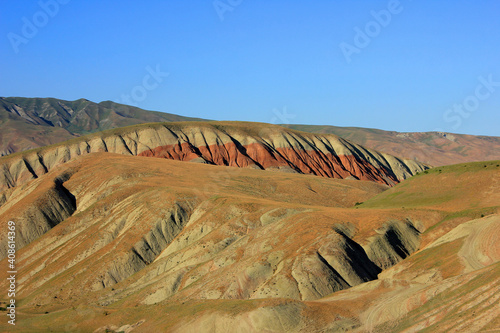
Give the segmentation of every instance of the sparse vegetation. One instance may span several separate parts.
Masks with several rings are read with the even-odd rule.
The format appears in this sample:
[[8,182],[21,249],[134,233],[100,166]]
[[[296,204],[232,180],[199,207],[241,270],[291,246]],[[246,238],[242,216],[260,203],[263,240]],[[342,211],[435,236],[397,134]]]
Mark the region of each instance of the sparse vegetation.
[[[7,195],[1,209],[15,209],[15,214],[21,217],[28,208],[32,217],[35,207],[43,208],[33,197],[47,198],[45,192],[53,190],[55,178],[61,182],[77,202],[78,214],[65,219],[22,249],[20,253],[30,253],[25,276],[36,276],[36,281],[28,277],[23,283],[25,296],[19,304],[25,316],[23,323],[29,327],[63,330],[69,317],[81,331],[93,331],[99,327],[115,333],[126,324],[132,325],[147,317],[147,330],[164,331],[194,322],[203,326],[204,320],[229,320],[229,327],[236,326],[245,318],[253,326],[253,318],[265,318],[260,322],[270,326],[266,316],[270,314],[284,325],[308,323],[320,332],[324,323],[355,322],[358,314],[395,306],[379,295],[406,294],[412,302],[433,298],[432,282],[441,289],[447,286],[438,279],[462,277],[463,267],[457,254],[465,243],[463,238],[430,248],[426,246],[468,220],[481,217],[487,222],[499,209],[495,203],[490,181],[498,172],[497,161],[429,169],[391,188],[372,182],[330,179],[296,174],[240,169],[209,194],[206,190],[213,180],[213,166],[156,159],[146,159],[112,154],[96,154],[60,166],[57,171],[36,180],[38,186],[27,186],[14,206]],[[434,309],[433,300],[421,308]],[[71,235],[71,247],[62,241]],[[381,281],[362,284],[378,276]],[[362,275],[371,266],[373,275]],[[392,270],[387,268],[406,257]],[[362,263],[363,270],[350,263]],[[341,293],[329,293],[351,286]],[[72,176],[61,178],[69,169]],[[172,210],[173,205],[180,205],[178,211]],[[322,297],[321,302],[308,302]]]

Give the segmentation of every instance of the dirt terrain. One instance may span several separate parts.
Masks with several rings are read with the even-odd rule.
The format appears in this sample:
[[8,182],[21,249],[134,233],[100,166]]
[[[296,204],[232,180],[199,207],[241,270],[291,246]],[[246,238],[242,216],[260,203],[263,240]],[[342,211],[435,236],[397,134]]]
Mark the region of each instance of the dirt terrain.
[[[90,332],[120,331],[133,332],[171,331],[186,332],[230,332],[241,331],[298,332],[337,331],[412,332],[426,330],[434,332],[488,331],[499,328],[498,298],[500,254],[494,240],[498,239],[500,162],[469,163],[426,170],[392,187],[372,181],[328,178],[299,173],[269,172],[251,168],[240,168],[113,153],[102,152],[81,155],[56,163],[33,179],[26,178],[0,191],[0,219],[15,221],[18,232],[18,285],[17,300],[19,323],[12,331],[27,332],[53,331]],[[61,147],[50,147],[37,153],[60,158]],[[0,252],[3,258],[6,252],[5,238],[0,238]],[[3,158],[8,164],[18,156]],[[0,281],[6,281],[6,272],[1,272]],[[0,288],[7,288],[6,282],[0,282]],[[4,258],[0,265],[8,265]]]

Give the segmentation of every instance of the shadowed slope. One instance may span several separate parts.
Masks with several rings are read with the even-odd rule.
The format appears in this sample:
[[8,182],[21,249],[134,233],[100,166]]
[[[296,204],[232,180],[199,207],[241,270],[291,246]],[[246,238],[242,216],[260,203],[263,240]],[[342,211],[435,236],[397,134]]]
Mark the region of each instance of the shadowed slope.
[[[47,174],[18,188],[10,189],[5,201],[0,207],[0,218],[15,220],[18,230],[43,230],[25,246],[19,243],[17,264],[22,276],[17,298],[21,305],[36,309],[38,304],[43,304],[44,309],[56,309],[88,302],[105,305],[120,301],[129,304],[131,294],[142,304],[152,304],[169,299],[248,299],[274,297],[313,299],[375,278],[380,269],[369,260],[361,246],[352,240],[354,228],[341,222],[349,215],[348,210],[339,213],[339,218],[331,219],[325,209],[353,206],[356,200],[365,199],[384,190],[385,186],[374,183],[351,180],[337,180],[293,174],[263,173],[257,170],[249,170],[102,153],[87,156],[55,168]],[[43,219],[28,213],[35,208],[43,209],[39,203],[53,187],[54,181],[76,200],[76,208],[63,220],[50,224],[51,228],[39,229],[47,223]],[[44,203],[56,212],[64,211],[61,200]],[[6,249],[5,239],[2,243],[2,254]]]

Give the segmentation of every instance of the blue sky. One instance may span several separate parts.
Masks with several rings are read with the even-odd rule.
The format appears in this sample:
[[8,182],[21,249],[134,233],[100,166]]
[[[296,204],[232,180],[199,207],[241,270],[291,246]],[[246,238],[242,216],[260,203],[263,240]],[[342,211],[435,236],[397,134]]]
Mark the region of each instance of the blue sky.
[[495,0],[473,1],[397,0],[383,1],[287,1],[281,0],[127,1],[65,0],[11,1],[1,0],[0,5],[0,96],[53,97],[69,100],[84,98],[97,102],[108,100],[131,103],[145,109],[211,119],[367,127],[401,131],[427,131],[440,130],[448,132],[500,136],[500,2]]

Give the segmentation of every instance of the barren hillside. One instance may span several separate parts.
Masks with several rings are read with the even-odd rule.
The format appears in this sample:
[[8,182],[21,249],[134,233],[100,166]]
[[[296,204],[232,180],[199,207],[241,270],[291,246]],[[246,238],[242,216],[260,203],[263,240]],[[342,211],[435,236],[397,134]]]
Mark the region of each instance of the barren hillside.
[[[153,122],[174,122],[203,120],[163,112],[147,111],[136,107],[107,101],[96,103],[83,99],[68,101],[52,98],[0,97],[0,156],[58,143],[87,134],[120,127]],[[323,135],[334,134],[364,147],[408,159],[415,159],[423,163],[436,166],[478,161],[500,159],[500,137],[470,135],[436,132],[425,132],[405,133],[366,128],[310,125],[281,125],[291,129]]]
[[[96,152],[53,167],[45,174],[1,192],[0,219],[16,221],[19,243],[25,246],[18,251],[19,288],[17,297],[22,326],[14,327],[20,332],[34,332],[47,330],[97,332],[128,330],[134,332],[171,331],[223,332],[244,331],[313,332],[325,330],[396,331],[427,329],[440,332],[498,328],[497,294],[500,252],[494,242],[498,237],[500,162],[477,163],[431,169],[392,187],[367,181],[335,179],[290,173],[264,172],[247,168],[233,168],[163,159]],[[5,273],[0,273],[0,281],[6,281]]]
[[0,160],[0,189],[17,186],[46,173],[56,166],[69,161],[81,155],[97,152],[109,152],[123,154],[155,157],[201,163],[309,174],[333,178],[349,178],[374,181],[384,184],[393,185],[426,168],[423,164],[410,160],[406,160],[365,148],[333,135],[319,135],[285,129],[279,126],[259,123],[233,122],[187,122],[183,123],[160,123],[139,125],[106,131],[89,135],[51,146],[7,156]]

